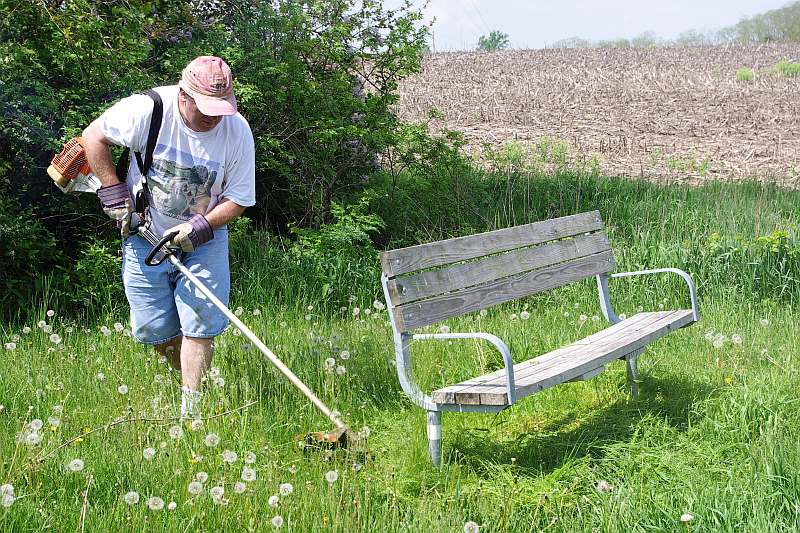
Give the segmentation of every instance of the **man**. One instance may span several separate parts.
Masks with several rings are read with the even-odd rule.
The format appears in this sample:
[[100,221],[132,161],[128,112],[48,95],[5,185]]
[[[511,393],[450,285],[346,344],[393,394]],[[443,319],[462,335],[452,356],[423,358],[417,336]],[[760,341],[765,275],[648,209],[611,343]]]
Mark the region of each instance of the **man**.
[[[182,250],[182,262],[227,306],[230,286],[226,224],[255,203],[255,169],[254,142],[249,124],[237,111],[230,67],[219,57],[201,56],[188,63],[178,85],[155,88],[163,103],[163,117],[145,187],[152,230],[157,234],[178,233],[169,244]],[[144,260],[151,247],[140,235],[128,235],[133,199],[143,186],[141,174],[135,158],[131,158],[127,182],[121,183],[113,166],[109,145],[120,145],[144,155],[154,103],[149,96],[136,94],[119,101],[88,126],[82,136],[88,164],[104,186],[97,192],[104,211],[120,223],[123,241],[123,280],[131,311],[131,331],[138,341],[151,345],[182,374],[181,417],[199,417],[201,379],[210,365],[213,354],[213,339],[226,328],[228,321],[168,260],[155,267],[145,265]]]

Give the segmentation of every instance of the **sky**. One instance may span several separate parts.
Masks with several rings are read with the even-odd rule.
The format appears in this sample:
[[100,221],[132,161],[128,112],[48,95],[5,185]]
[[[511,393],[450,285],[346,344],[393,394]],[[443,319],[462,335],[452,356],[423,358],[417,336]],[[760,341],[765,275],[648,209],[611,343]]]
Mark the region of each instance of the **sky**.
[[[427,19],[436,18],[433,28],[435,51],[471,50],[475,48],[479,37],[495,30],[508,34],[511,48],[543,48],[561,39],[579,37],[594,41],[622,38],[630,38],[648,31],[654,32],[658,37],[671,39],[686,30],[715,30],[737,23],[744,17],[754,15],[786,5],[790,0],[519,0],[430,0],[425,12]],[[388,8],[397,0],[384,0]],[[415,6],[422,6],[424,0],[414,0]]]

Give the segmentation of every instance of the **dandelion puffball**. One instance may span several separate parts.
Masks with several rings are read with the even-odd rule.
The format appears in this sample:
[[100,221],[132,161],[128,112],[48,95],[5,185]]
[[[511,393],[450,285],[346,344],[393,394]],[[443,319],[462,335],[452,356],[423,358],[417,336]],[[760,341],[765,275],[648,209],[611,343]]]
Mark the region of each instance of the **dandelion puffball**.
[[221,499],[224,494],[224,488],[221,486],[216,486],[211,488],[209,492],[212,498],[217,499]]
[[205,483],[208,479],[208,477],[209,477],[207,473],[203,471],[197,472],[195,479],[201,483]]
[[247,486],[244,482],[240,481],[239,481],[235,483],[234,488],[234,493],[239,494],[243,494],[246,490]]
[[157,511],[163,509],[164,505],[164,502],[162,498],[153,496],[153,497],[148,498],[147,503],[148,507],[152,510]]
[[222,458],[224,462],[229,463],[233,463],[237,460],[238,456],[236,452],[230,450],[226,450],[222,452]]
[[177,425],[173,425],[175,426],[170,427],[168,431],[169,436],[173,439],[177,439],[181,437],[183,435],[183,431],[181,427]]
[[281,528],[284,522],[283,518],[280,515],[276,515],[278,516],[273,517],[271,521],[272,525],[276,528]]
[[146,460],[151,460],[155,457],[156,453],[155,449],[151,447],[148,447],[143,450],[143,458]]
[[135,491],[129,491],[123,496],[123,500],[129,505],[134,505],[138,503],[140,499],[139,493]]
[[273,495],[269,497],[268,501],[268,505],[271,507],[277,507],[279,502],[279,498],[277,495]]
[[248,464],[252,464],[256,462],[256,454],[253,452],[246,452],[244,456],[244,462]]
[[689,513],[685,513],[681,515],[680,520],[681,522],[686,523],[690,522],[694,519],[693,515]]
[[325,477],[326,481],[330,484],[332,484],[337,481],[337,480],[339,476],[338,471],[334,470],[333,470],[326,472]]
[[118,386],[118,393],[122,395],[126,395],[129,391],[129,390],[127,386],[128,385],[122,384]]
[[293,487],[291,483],[284,483],[279,486],[279,491],[282,496],[286,496],[292,493],[293,491]]
[[172,501],[167,505],[167,509],[171,511],[175,510],[177,507],[177,503],[173,501]]
[[83,470],[84,468],[84,462],[80,459],[76,458],[69,462],[67,466],[70,471],[75,472],[79,472]]
[[250,467],[244,467],[242,471],[241,478],[244,482],[245,481],[251,482],[256,480],[256,470]]
[[205,438],[205,442],[206,446],[210,447],[214,447],[218,445],[220,441],[220,439],[218,435],[214,433],[209,433]]
[[198,481],[194,481],[188,484],[188,492],[193,495],[198,495],[202,493],[203,491],[203,484]]
[[463,529],[464,533],[478,533],[480,528],[480,526],[476,523],[472,521],[469,521],[464,524],[464,528]]

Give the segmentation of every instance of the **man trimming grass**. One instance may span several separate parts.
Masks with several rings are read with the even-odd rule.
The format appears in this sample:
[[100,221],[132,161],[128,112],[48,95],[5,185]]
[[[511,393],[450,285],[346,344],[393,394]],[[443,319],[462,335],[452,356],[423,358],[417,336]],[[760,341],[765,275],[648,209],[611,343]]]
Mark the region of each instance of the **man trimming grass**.
[[132,335],[141,343],[152,345],[182,376],[181,418],[199,416],[201,379],[212,361],[214,338],[226,328],[229,320],[168,261],[156,266],[146,266],[144,261],[152,247],[142,236],[130,234],[129,227],[135,197],[144,196],[154,233],[166,235],[177,233],[168,244],[182,251],[182,262],[227,306],[230,286],[228,254],[227,224],[255,203],[255,164],[253,136],[248,123],[238,112],[229,66],[219,57],[200,56],[187,65],[178,84],[154,89],[163,102],[163,116],[149,169],[142,170],[132,157],[127,182],[121,182],[112,163],[109,145],[125,146],[140,154],[145,153],[154,103],[151,97],[137,94],[119,101],[88,126],[82,136],[89,166],[104,186],[98,191],[103,210],[121,226],[123,261],[122,269],[126,295],[130,305]]

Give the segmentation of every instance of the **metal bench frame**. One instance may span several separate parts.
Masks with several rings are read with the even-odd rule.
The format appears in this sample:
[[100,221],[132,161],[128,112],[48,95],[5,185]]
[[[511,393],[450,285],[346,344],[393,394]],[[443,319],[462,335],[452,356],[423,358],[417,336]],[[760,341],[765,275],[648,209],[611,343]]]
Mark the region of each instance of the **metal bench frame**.
[[[429,444],[429,451],[432,461],[437,468],[441,465],[441,413],[446,411],[457,412],[498,412],[511,406],[518,400],[515,387],[514,363],[510,349],[502,339],[490,333],[478,332],[417,334],[399,330],[396,319],[395,310],[389,287],[389,278],[385,272],[380,276],[393,334],[396,356],[396,367],[401,387],[407,396],[416,404],[427,411],[427,433]],[[423,393],[412,377],[412,370],[410,345],[412,340],[451,340],[454,339],[477,339],[486,341],[496,348],[504,360],[508,405],[436,404],[430,395]],[[698,321],[700,317],[695,285],[690,275],[682,270],[674,268],[659,268],[646,270],[608,274],[604,273],[596,275],[599,300],[602,312],[609,324],[613,325],[622,321],[613,309],[609,287],[609,279],[668,273],[678,274],[688,285],[693,322]],[[626,361],[627,381],[634,399],[638,396],[638,380],[637,357],[645,350],[641,347],[623,357]],[[568,381],[588,379],[602,372],[601,368]]]

